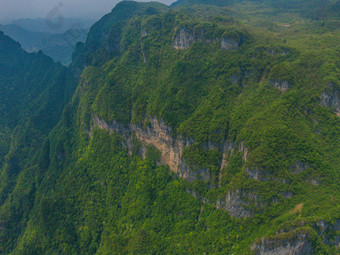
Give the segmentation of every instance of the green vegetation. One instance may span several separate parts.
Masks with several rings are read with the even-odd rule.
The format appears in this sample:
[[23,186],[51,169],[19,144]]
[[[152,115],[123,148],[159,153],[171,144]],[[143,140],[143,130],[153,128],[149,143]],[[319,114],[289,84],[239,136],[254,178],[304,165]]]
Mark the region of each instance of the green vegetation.
[[[6,52],[19,55],[18,62],[4,61],[9,58],[4,54],[0,67],[9,70],[20,63],[29,63],[11,76],[1,75],[1,98],[8,98],[1,106],[1,112],[14,112],[1,120],[0,133],[1,180],[0,185],[0,252],[7,254],[251,254],[251,246],[263,237],[269,240],[297,240],[304,235],[316,254],[336,254],[336,228],[330,227],[321,234],[318,225],[322,220],[332,227],[340,220],[340,171],[339,117],[335,105],[324,106],[322,102],[322,92],[335,97],[340,89],[340,42],[339,17],[327,9],[333,2],[312,1],[316,10],[323,8],[322,18],[304,15],[309,1],[261,1],[215,1],[193,2],[187,1],[170,8],[158,3],[122,2],[92,27],[85,44],[78,44],[73,63],[67,70],[52,62],[40,68],[30,65],[48,58],[39,53],[31,55],[21,51],[20,47],[8,38],[4,49],[0,40],[0,56]],[[189,141],[183,150],[182,159],[192,174],[199,176],[189,182],[180,178],[167,166],[159,163],[171,153],[158,150],[159,146],[141,141],[131,130],[135,127],[153,132],[151,119],[158,119],[175,141]],[[230,210],[222,208],[228,194],[235,210],[242,210],[251,216],[243,218],[232,217]],[[79,74],[83,70],[74,94],[74,77]],[[106,123],[111,132],[97,123],[95,117]],[[32,83],[21,83],[17,73]],[[177,40],[186,35],[186,40]]]

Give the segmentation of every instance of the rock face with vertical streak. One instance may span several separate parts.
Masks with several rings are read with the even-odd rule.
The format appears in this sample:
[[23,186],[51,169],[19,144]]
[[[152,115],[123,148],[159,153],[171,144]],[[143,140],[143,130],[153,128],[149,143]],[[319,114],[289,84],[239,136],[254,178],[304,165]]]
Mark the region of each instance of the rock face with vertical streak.
[[338,91],[334,88],[334,84],[330,83],[328,85],[328,90],[321,93],[320,100],[320,105],[324,106],[325,107],[333,108],[334,112],[339,116],[340,116],[340,105],[338,97]]
[[239,47],[239,42],[237,40],[230,38],[222,38],[221,43],[221,49],[226,50],[237,50]]
[[193,31],[189,31],[188,29],[184,28],[180,28],[179,31],[175,37],[173,45],[175,49],[188,49],[192,43],[193,43],[195,38],[194,35]]
[[216,208],[226,210],[232,216],[238,218],[243,218],[252,216],[252,214],[251,210],[245,208],[246,204],[246,203],[243,199],[243,197],[253,198],[257,199],[256,198],[253,194],[238,190],[234,191],[229,191],[225,198],[223,199],[219,199],[216,204]]
[[[191,139],[173,138],[171,135],[171,128],[166,125],[165,123],[154,118],[149,118],[149,124],[144,128],[135,124],[131,124],[127,126],[122,125],[114,121],[110,123],[107,123],[96,115],[93,115],[93,128],[96,127],[118,133],[120,135],[124,138],[124,145],[130,150],[132,147],[132,133],[141,142],[143,146],[152,145],[161,152],[161,164],[165,164],[169,166],[170,170],[177,174],[180,177],[190,182],[192,182],[199,179],[208,182],[210,179],[210,174],[209,169],[203,168],[196,170],[191,169],[182,157],[184,149],[195,142]],[[258,196],[250,192],[237,190],[235,191],[229,191],[226,195],[225,199],[219,199],[216,204],[216,208],[228,211],[231,216],[239,218],[250,217],[254,214],[252,211],[246,208],[249,200],[254,202],[258,207],[263,205],[259,200]],[[221,167],[223,168],[227,165],[226,158],[226,153],[233,150],[235,146],[234,142],[230,142],[228,143],[224,143],[222,150]],[[239,151],[244,153],[246,158],[248,150],[242,142],[238,149]],[[211,149],[216,147],[211,143],[208,147]]]
[[299,234],[293,238],[295,239],[290,240],[284,239],[269,239],[263,238],[258,244],[254,244],[251,248],[255,255],[304,255],[313,254],[313,248],[312,244],[308,239],[308,235],[304,234]]
[[152,145],[158,149],[161,153],[161,164],[168,165],[171,170],[182,178],[190,182],[191,182],[197,179],[202,179],[209,182],[209,170],[205,168],[193,171],[186,163],[182,156],[184,148],[192,144],[194,140],[190,139],[173,138],[170,133],[172,129],[163,122],[153,118],[149,118],[149,124],[145,129],[138,125],[134,124],[124,126],[114,121],[110,123],[107,123],[101,119],[96,115],[94,115],[93,120],[94,126],[117,133],[123,137],[125,142],[124,144],[128,149],[132,149],[132,134],[134,133],[137,139],[145,146]]

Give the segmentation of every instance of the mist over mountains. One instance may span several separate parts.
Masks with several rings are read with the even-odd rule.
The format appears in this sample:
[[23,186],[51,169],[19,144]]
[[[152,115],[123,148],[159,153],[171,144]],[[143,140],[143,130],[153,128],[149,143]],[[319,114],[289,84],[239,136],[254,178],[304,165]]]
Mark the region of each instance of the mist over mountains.
[[64,18],[64,16],[59,24],[57,18],[53,17],[49,20],[46,16],[44,19],[18,19],[11,22],[12,25],[15,25],[24,29],[31,32],[40,32],[54,34],[61,34],[66,32],[66,31],[75,27],[78,27],[84,30],[88,30],[96,21],[95,19],[86,19]]

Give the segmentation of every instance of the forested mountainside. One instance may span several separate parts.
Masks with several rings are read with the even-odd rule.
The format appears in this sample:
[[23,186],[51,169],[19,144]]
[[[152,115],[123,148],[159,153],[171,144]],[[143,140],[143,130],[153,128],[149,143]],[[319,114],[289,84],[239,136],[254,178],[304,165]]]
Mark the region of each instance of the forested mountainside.
[[[16,188],[18,179],[23,169],[30,168],[30,171],[35,171],[36,160],[39,154],[40,147],[47,137],[50,131],[55,127],[59,120],[64,107],[70,100],[74,91],[76,83],[65,67],[60,64],[54,63],[52,59],[44,55],[40,52],[36,53],[28,53],[23,50],[19,44],[7,36],[0,32],[0,138],[0,162],[1,172],[0,191],[1,211],[5,208],[4,202],[9,203],[9,197]],[[22,197],[27,204],[22,207],[12,208],[12,213],[8,216],[11,218],[22,217],[25,211],[30,211],[29,206],[32,202],[30,197]],[[21,227],[9,223],[6,228],[13,234],[17,235],[16,229]],[[9,235],[3,233],[3,221],[1,221],[1,235]],[[19,203],[18,197],[14,197],[15,203]]]
[[[170,7],[157,3],[142,3],[123,1],[92,27],[84,44],[78,43],[71,67],[66,69],[51,62],[50,67],[60,70],[51,74],[47,64],[42,67],[24,66],[22,75],[15,71],[11,77],[1,70],[1,93],[12,95],[8,90],[17,92],[20,104],[15,108],[6,102],[2,111],[16,111],[17,122],[4,118],[2,131],[6,142],[1,172],[0,251],[7,254],[338,254],[340,238],[340,162],[339,131],[340,45],[339,17],[327,11],[322,19],[310,18],[285,6],[273,6],[271,1],[237,1],[231,5],[208,2],[179,2]],[[28,54],[7,37],[1,36],[0,53],[6,61],[7,51],[33,62],[40,58],[49,60],[41,54]],[[27,84],[15,80],[31,74],[37,81]],[[9,68],[24,61],[1,62],[1,68]],[[312,1],[327,7],[336,2]],[[41,77],[40,71],[47,75],[46,83]],[[26,88],[41,94],[27,94]],[[73,94],[75,77],[79,82]]]
[[0,113],[1,117],[0,122],[1,142],[0,146],[1,156],[1,163],[5,154],[9,151],[10,133],[18,127],[26,124],[28,120],[38,129],[47,134],[58,123],[58,117],[61,113],[68,99],[64,98],[66,94],[71,97],[74,89],[66,89],[64,84],[71,83],[71,78],[68,82],[66,76],[67,70],[62,65],[54,63],[52,59],[44,55],[40,52],[32,54],[25,52],[17,42],[0,32],[0,80],[1,84],[0,97]]

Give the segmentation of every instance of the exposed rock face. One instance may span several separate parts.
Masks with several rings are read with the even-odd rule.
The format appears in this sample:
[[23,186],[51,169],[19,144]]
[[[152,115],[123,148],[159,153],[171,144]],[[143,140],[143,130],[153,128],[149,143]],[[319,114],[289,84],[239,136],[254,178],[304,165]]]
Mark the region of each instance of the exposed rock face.
[[234,39],[230,38],[222,38],[221,43],[221,49],[226,50],[236,50],[238,49],[240,45],[238,41]]
[[[211,180],[210,170],[206,168],[196,169],[194,170],[190,168],[183,158],[183,150],[194,143],[194,139],[172,138],[171,133],[172,129],[163,122],[153,118],[148,119],[148,125],[144,128],[135,124],[123,125],[114,121],[110,123],[105,122],[96,115],[94,115],[92,128],[97,127],[101,129],[108,130],[110,133],[115,132],[123,137],[123,144],[131,153],[132,149],[132,140],[133,134],[141,142],[145,155],[145,149],[148,145],[152,145],[161,152],[161,164],[165,164],[169,166],[170,170],[177,174],[180,177],[190,182],[192,182],[198,179],[203,180],[207,182]],[[253,204],[255,209],[265,206],[256,194],[242,190],[236,190],[234,191],[229,191],[225,198],[217,200],[216,207],[227,210],[232,217],[250,217],[254,214],[251,210],[246,208],[249,203]],[[243,153],[245,161],[247,159],[248,149],[245,147],[243,142],[237,146],[232,142],[226,142],[219,146],[209,142],[205,145],[206,149],[213,149],[217,148],[222,152],[223,156],[221,159],[221,169],[228,165],[227,158],[229,154],[233,152],[235,148],[239,151]]]
[[269,179],[268,176],[270,175],[265,171],[256,169],[256,168],[254,169],[246,168],[246,173],[248,174],[249,178],[259,181],[265,181]]
[[339,233],[340,229],[340,219],[336,220],[334,224],[328,223],[326,221],[320,220],[320,221],[316,223],[315,228],[317,230],[318,236],[322,237],[324,244],[332,246],[336,246],[339,250],[340,248],[340,237]]
[[114,121],[110,123],[107,123],[99,118],[96,114],[93,118],[94,126],[107,130],[111,132],[115,132],[122,136],[125,139],[124,144],[131,152],[132,146],[132,134],[134,133],[136,137],[144,146],[151,145],[155,146],[161,153],[161,164],[165,164],[169,166],[170,169],[184,179],[191,182],[197,179],[202,179],[205,181],[210,181],[210,176],[209,169],[204,168],[196,170],[195,171],[189,168],[182,156],[184,148],[193,144],[193,140],[189,139],[185,140],[180,138],[173,138],[170,133],[172,129],[163,122],[156,119],[149,119],[150,123],[145,129],[137,125],[124,126]]
[[193,31],[189,31],[185,28],[181,28],[179,31],[179,32],[175,37],[173,45],[175,49],[188,49],[195,39]]
[[246,168],[245,170],[249,178],[258,181],[277,181],[286,184],[291,182],[288,180],[277,178],[271,174],[271,172],[265,170],[261,170],[254,166],[254,168]]
[[253,244],[251,248],[254,254],[261,255],[306,255],[313,254],[313,247],[311,243],[308,239],[308,234],[298,234],[293,240],[281,239],[279,238],[275,239],[271,239],[263,238],[260,243]]
[[150,119],[150,124],[144,129],[137,125],[131,125],[131,131],[134,132],[138,140],[144,145],[152,145],[156,147],[161,153],[161,163],[169,166],[171,170],[180,176],[188,181],[193,181],[201,176],[206,180],[209,180],[209,174],[207,178],[207,172],[209,173],[209,170],[192,171],[187,165],[182,157],[183,152],[184,148],[192,144],[194,141],[171,138],[173,137],[170,134],[171,128],[167,126],[164,122],[161,122],[155,119]]
[[228,143],[224,143],[223,146],[223,152],[222,150],[223,155],[221,165],[221,170],[225,167],[229,166],[228,165],[227,157],[227,153],[230,152],[232,153],[234,149],[235,145],[234,142],[230,142]]
[[148,35],[148,33],[144,30],[141,31],[141,36],[144,37]]
[[216,208],[219,209],[225,209],[231,216],[239,218],[249,217],[253,215],[250,209],[245,209],[246,203],[243,199],[245,196],[249,199],[257,199],[256,195],[244,191],[236,190],[234,191],[229,191],[225,198],[223,199],[219,199],[216,204]]
[[238,40],[233,38],[205,38],[204,35],[204,28],[199,31],[195,33],[194,30],[190,30],[186,28],[180,28],[176,35],[174,39],[173,46],[176,49],[188,49],[194,41],[210,43],[214,42],[218,42],[220,41],[221,46],[219,47],[223,50],[238,50],[241,45],[243,40],[242,38]]
[[277,80],[273,81],[270,81],[270,82],[273,86],[274,87],[280,89],[283,93],[287,91],[288,90],[290,85],[288,81],[284,80],[280,81],[281,80]]
[[[94,128],[95,127],[97,127],[104,130],[108,130],[110,133],[115,132],[124,137],[125,139],[123,142],[123,146],[128,148],[129,152],[132,151],[132,143],[131,132],[130,127],[126,126],[123,125],[115,121],[113,121],[110,123],[108,123],[103,120],[96,115],[94,115],[92,119],[93,119]],[[91,132],[89,132],[90,137],[91,136]]]
[[144,49],[144,37],[145,37],[149,34],[144,30],[142,30],[141,35],[141,41],[140,39],[141,45],[141,50],[143,59],[143,63],[147,63],[147,60],[146,55]]
[[243,158],[246,163],[248,156],[248,149],[249,148],[245,147],[244,142],[241,142],[239,147],[239,151],[243,153]]
[[142,53],[143,59],[143,63],[147,63],[147,60],[144,50],[143,46],[142,48]]
[[[310,236],[311,230],[307,228],[304,229],[305,221],[301,221],[298,228],[291,227],[286,230],[283,229],[277,232],[277,235],[270,237],[265,237],[257,241],[250,247],[254,254],[261,255],[294,255],[307,254],[305,255],[313,254],[313,248],[312,244],[310,240]],[[324,244],[331,246],[336,246],[336,248],[340,248],[340,236],[337,234],[340,229],[340,220],[338,219],[333,223],[329,223],[321,219],[312,226],[317,233],[318,236],[322,239]]]
[[332,107],[337,115],[340,116],[340,107],[337,90],[334,89],[334,85],[331,83],[327,85],[330,89],[330,91],[326,92],[322,92],[320,99],[320,105],[327,107]]

